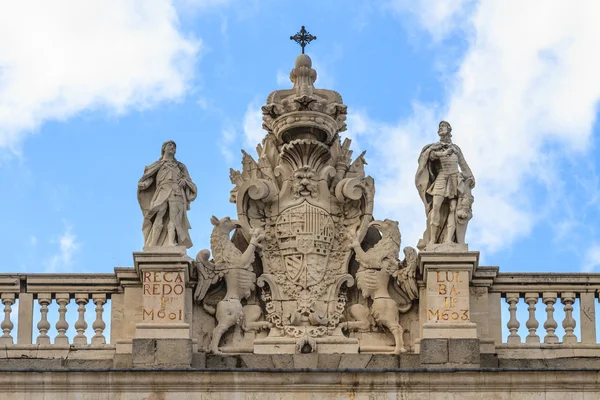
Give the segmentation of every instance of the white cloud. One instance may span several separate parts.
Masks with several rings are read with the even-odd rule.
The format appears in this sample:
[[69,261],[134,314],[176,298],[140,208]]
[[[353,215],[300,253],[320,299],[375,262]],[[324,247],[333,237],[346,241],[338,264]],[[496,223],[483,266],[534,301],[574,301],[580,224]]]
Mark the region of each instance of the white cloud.
[[416,17],[420,27],[425,29],[432,35],[433,39],[437,41],[442,39],[459,25],[462,20],[466,17],[471,5],[474,3],[474,0],[446,0],[442,1],[436,0],[421,0],[417,1],[411,0],[391,0],[384,5],[395,12],[401,14],[408,13]]
[[262,142],[262,140],[266,134],[266,131],[262,129],[262,116],[261,105],[258,100],[253,100],[248,106],[243,119],[244,142],[246,147],[250,149],[253,153],[256,146]]
[[585,273],[593,272],[596,268],[600,267],[600,244],[595,243],[590,247],[589,247],[585,255],[582,268],[582,272],[587,272]]
[[224,157],[227,163],[231,164],[234,160],[234,156],[232,150],[235,146],[235,140],[237,136],[235,129],[231,126],[227,126],[221,130],[221,139],[219,143],[219,146],[221,153]]
[[[449,83],[448,101],[436,112],[416,107],[413,115],[396,126],[388,126],[384,129],[375,128],[377,154],[369,160],[380,158],[390,163],[387,177],[378,181],[379,201],[386,205],[412,204],[402,212],[412,213],[416,190],[412,190],[417,156],[422,145],[437,140],[437,123],[442,117],[449,120],[453,127],[453,138],[461,147],[476,177],[474,216],[469,229],[468,242],[494,251],[529,233],[539,217],[567,190],[559,173],[558,163],[573,154],[580,154],[587,149],[596,117],[596,108],[600,95],[600,81],[596,78],[600,67],[600,55],[594,51],[600,38],[600,26],[594,19],[600,12],[600,3],[593,1],[526,2],[501,0],[486,0],[479,3],[467,20],[469,27],[460,27],[461,32],[470,32],[469,45],[457,73]],[[423,19],[431,15],[442,17],[434,27],[426,26],[436,35],[437,25],[451,26],[458,21],[456,12],[449,12],[442,3],[423,0],[419,4]],[[531,189],[533,182],[544,185],[549,193],[545,201]],[[397,188],[402,188],[409,193],[398,193]],[[410,158],[406,162],[400,158],[405,155]]]
[[73,257],[80,247],[80,243],[77,242],[77,236],[71,232],[71,226],[67,224],[64,233],[59,237],[57,241],[52,241],[52,243],[58,242],[59,248],[58,252],[50,258],[47,265],[46,272],[50,273],[69,270],[73,262]]
[[389,218],[398,220],[402,235],[403,245],[415,246],[425,228],[425,211],[415,188],[414,180],[417,164],[418,155],[422,147],[427,141],[431,141],[431,132],[430,126],[435,126],[436,117],[432,109],[416,103],[413,107],[413,116],[409,119],[396,124],[388,124],[372,120],[364,111],[357,111],[350,108],[348,119],[348,132],[343,134],[353,139],[353,147],[356,152],[365,147],[362,143],[369,143],[369,150],[365,157],[368,163],[367,172],[376,178],[375,208],[374,212],[377,219]]
[[228,5],[232,0],[175,0],[175,6],[179,7],[183,6],[192,7],[196,9],[206,9],[211,8]]
[[186,36],[179,31],[177,14],[170,0],[93,0],[82,2],[65,0],[45,1],[24,0],[0,2],[0,146],[18,151],[20,140],[48,120],[64,120],[86,109],[103,108],[120,114],[131,108],[149,107],[161,101],[178,99],[185,93],[192,75],[194,63],[200,48],[200,41]]

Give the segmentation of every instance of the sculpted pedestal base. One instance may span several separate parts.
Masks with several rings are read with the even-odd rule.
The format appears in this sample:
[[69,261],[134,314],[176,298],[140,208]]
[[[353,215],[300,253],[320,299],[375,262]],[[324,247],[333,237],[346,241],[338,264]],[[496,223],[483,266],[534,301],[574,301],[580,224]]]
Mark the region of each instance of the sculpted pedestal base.
[[424,251],[419,254],[419,261],[423,274],[423,279],[425,283],[425,294],[421,308],[422,332],[420,346],[421,362],[425,364],[446,365],[453,366],[465,364],[472,366],[479,365],[479,341],[477,333],[477,325],[471,321],[470,286],[474,270],[478,267],[479,253],[465,251],[443,252],[438,249],[434,251]]
[[141,320],[136,325],[136,335],[132,342],[134,366],[162,365],[181,366],[189,366],[191,362],[192,346],[192,341],[190,337],[191,290],[188,286],[192,259],[187,256],[184,247],[158,248],[146,249],[142,252],[134,253],[134,261],[135,269],[142,283],[142,313]]

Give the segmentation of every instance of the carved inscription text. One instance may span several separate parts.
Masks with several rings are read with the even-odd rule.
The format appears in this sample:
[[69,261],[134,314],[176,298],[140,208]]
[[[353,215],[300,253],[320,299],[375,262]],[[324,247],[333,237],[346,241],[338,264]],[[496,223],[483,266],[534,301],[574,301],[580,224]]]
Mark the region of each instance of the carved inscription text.
[[142,320],[148,322],[183,322],[183,298],[185,290],[183,275],[181,272],[173,271],[144,271],[142,275],[144,306],[142,312]]
[[427,320],[439,322],[466,322],[470,320],[470,311],[468,305],[468,300],[469,292],[467,272],[461,271],[436,271],[428,275],[428,289],[429,293],[428,300],[430,303],[427,310]]

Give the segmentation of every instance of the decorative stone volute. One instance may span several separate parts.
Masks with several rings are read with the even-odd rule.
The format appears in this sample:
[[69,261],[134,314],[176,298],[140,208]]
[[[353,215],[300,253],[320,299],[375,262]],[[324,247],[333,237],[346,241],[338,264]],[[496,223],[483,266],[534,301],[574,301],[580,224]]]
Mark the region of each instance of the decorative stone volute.
[[290,79],[293,84],[293,89],[273,91],[269,96],[266,105],[262,107],[264,124],[263,128],[274,135],[278,145],[298,139],[313,139],[329,145],[334,141],[338,133],[346,130],[346,121],[347,106],[343,104],[342,96],[335,91],[315,88],[314,83],[317,78],[317,73],[312,67],[312,62],[309,56],[305,54],[301,54],[296,58],[295,67],[290,73]]

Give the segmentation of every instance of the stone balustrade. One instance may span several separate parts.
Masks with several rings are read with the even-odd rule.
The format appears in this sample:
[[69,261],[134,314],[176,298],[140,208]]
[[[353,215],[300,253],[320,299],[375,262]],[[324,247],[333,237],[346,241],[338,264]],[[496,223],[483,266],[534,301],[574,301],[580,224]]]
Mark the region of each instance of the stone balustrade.
[[[92,345],[105,345],[108,341],[104,334],[110,313],[105,310],[111,295],[119,292],[120,288],[116,274],[0,274],[0,298],[3,305],[4,316],[0,326],[2,330],[0,345],[41,345],[45,346]],[[72,307],[76,307],[77,319],[74,324],[76,334],[71,337],[67,336],[68,329],[67,312]],[[86,310],[93,306],[95,318],[86,322]],[[88,338],[85,333],[90,325],[95,334]],[[54,302],[58,307],[57,313],[50,313],[50,308]],[[48,334],[53,326],[57,333],[53,338]],[[34,312],[36,302],[39,306],[39,312]],[[16,305],[19,312],[12,313]],[[18,327],[15,332],[15,322]],[[52,314],[54,320],[49,319]]]
[[[582,354],[591,355],[590,350],[597,356],[600,352],[596,334],[596,304],[600,287],[600,274],[568,273],[499,273],[493,278],[493,282],[489,289],[489,297],[491,314],[501,315],[503,309],[508,312],[502,327],[494,327],[497,349],[499,357],[505,349],[510,349],[510,355],[520,354],[516,349],[543,349],[547,355],[553,350],[570,349],[582,349]],[[522,356],[536,353],[523,352]],[[558,351],[557,354],[572,354]],[[576,334],[577,326],[580,333]]]

